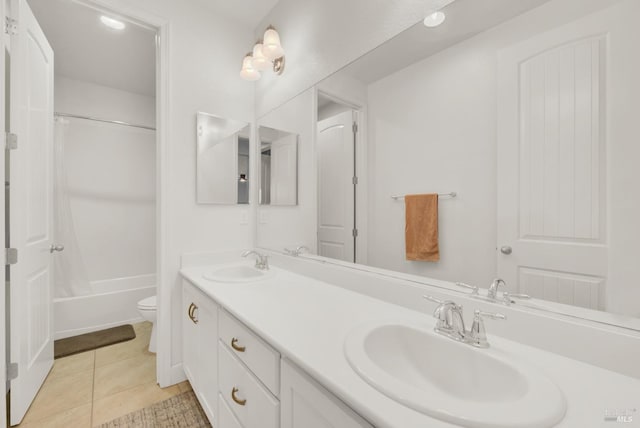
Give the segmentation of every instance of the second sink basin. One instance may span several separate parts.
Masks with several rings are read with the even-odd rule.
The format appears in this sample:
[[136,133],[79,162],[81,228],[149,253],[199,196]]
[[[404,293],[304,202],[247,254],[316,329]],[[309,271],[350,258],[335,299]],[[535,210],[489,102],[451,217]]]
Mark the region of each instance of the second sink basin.
[[272,277],[275,273],[271,270],[261,270],[249,265],[243,264],[242,265],[224,266],[207,273],[203,274],[203,278],[217,282],[236,283],[250,282],[254,281],[263,280]]
[[552,427],[564,417],[566,406],[564,396],[554,383],[533,367],[518,362],[496,349],[478,349],[436,334],[426,324],[419,326],[396,323],[374,323],[356,329],[350,333],[345,343],[345,352],[347,359],[356,372],[372,386],[391,398],[417,411],[445,421],[468,427],[491,428],[534,428]]

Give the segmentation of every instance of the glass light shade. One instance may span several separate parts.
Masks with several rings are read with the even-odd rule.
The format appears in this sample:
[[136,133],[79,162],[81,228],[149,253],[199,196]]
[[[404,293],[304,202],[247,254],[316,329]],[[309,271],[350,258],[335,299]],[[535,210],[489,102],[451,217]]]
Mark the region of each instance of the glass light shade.
[[244,58],[240,75],[244,80],[251,81],[255,81],[260,79],[261,77],[260,73],[253,67],[253,59],[250,54]]
[[275,29],[270,28],[266,30],[265,34],[264,34],[262,50],[264,56],[268,59],[272,61],[283,56],[284,55],[284,51],[281,45],[279,35]]
[[254,69],[260,71],[265,71],[270,68],[270,61],[263,54],[263,46],[261,43],[257,43],[253,49],[252,64]]
[[436,27],[440,25],[445,21],[446,17],[444,13],[440,11],[437,11],[427,16],[424,20],[424,25],[429,28]]

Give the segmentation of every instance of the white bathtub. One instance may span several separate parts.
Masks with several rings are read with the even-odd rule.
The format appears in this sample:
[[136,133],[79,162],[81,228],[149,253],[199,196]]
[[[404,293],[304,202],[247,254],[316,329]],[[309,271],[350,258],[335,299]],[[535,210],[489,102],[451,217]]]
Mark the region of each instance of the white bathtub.
[[137,310],[137,302],[142,299],[156,294],[156,279],[154,274],[91,282],[93,293],[89,295],[76,297],[54,299],[53,303],[54,317],[55,339],[59,339],[99,330],[128,323],[134,323],[143,321]]

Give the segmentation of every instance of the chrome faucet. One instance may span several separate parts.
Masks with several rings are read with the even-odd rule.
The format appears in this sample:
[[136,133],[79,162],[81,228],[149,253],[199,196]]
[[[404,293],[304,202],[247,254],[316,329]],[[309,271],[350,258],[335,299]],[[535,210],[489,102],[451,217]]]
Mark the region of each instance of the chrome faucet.
[[476,310],[474,314],[473,324],[470,330],[465,329],[463,314],[463,307],[450,300],[440,300],[433,297],[425,295],[424,298],[438,304],[433,314],[437,321],[434,331],[452,339],[458,341],[480,348],[488,348],[489,344],[486,337],[486,330],[484,326],[483,318],[498,319],[506,319],[505,315],[498,313],[493,313]]
[[250,255],[254,255],[256,256],[256,260],[255,267],[260,270],[269,270],[268,256],[260,253],[254,250],[249,250],[244,252],[243,252],[241,256],[243,257],[247,257]]
[[285,248],[285,252],[290,255],[296,257],[300,255],[306,251],[309,251],[308,247],[307,247],[303,245],[296,247],[296,249],[292,250]]
[[531,295],[510,293],[503,291],[502,296],[499,296],[499,290],[500,286],[506,286],[506,282],[502,279],[496,278],[489,287],[486,295],[480,294],[477,286],[467,284],[460,282],[454,283],[458,286],[472,290],[469,296],[479,299],[495,303],[500,303],[508,306],[516,302],[514,299],[531,299]]
[[506,285],[505,281],[499,278],[495,278],[497,279],[494,279],[489,288],[487,295],[488,298],[493,299],[497,299],[497,294],[499,286],[504,286]]

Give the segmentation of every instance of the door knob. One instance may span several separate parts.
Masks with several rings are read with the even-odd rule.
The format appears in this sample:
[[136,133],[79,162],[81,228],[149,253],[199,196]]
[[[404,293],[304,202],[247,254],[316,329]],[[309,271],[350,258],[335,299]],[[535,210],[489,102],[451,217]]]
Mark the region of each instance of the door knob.
[[513,250],[512,251],[512,247],[508,246],[502,246],[500,249],[500,250],[503,254],[508,255],[512,254]]
[[49,249],[50,253],[57,252],[62,252],[64,249],[64,245],[54,245],[52,244]]

